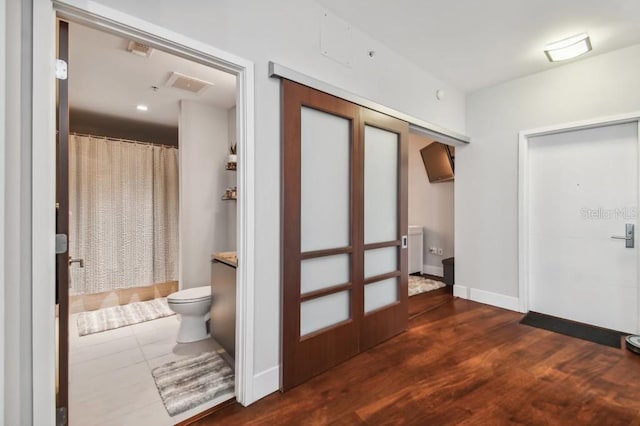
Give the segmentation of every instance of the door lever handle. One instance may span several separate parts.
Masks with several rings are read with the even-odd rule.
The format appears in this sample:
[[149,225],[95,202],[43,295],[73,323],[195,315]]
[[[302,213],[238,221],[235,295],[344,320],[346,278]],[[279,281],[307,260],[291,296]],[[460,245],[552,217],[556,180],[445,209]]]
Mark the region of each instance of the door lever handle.
[[625,236],[611,236],[610,238],[612,239],[625,240],[625,247],[628,248],[634,248],[635,239],[634,230],[634,224],[626,224],[625,227]]
[[80,268],[84,268],[84,259],[76,258],[69,258],[69,265],[70,265],[74,263],[79,263],[79,266]]

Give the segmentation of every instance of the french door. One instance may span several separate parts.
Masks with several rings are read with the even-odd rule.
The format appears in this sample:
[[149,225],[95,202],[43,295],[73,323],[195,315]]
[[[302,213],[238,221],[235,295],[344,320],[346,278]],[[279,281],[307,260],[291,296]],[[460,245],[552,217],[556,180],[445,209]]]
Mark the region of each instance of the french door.
[[286,390],[376,344],[406,330],[408,317],[406,229],[407,225],[407,123],[287,80],[283,80],[283,196],[282,233],[283,315],[282,390]]

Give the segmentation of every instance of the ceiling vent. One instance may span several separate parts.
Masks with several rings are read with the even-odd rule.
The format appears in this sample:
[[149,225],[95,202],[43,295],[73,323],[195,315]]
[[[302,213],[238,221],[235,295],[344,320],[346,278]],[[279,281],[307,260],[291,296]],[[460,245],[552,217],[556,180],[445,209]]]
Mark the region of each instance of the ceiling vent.
[[176,72],[172,72],[166,84],[167,87],[172,87],[190,92],[196,94],[200,94],[208,88],[214,84],[209,82],[192,77]]
[[127,51],[136,55],[144,57],[149,57],[154,49],[149,46],[135,41],[130,41],[127,47]]

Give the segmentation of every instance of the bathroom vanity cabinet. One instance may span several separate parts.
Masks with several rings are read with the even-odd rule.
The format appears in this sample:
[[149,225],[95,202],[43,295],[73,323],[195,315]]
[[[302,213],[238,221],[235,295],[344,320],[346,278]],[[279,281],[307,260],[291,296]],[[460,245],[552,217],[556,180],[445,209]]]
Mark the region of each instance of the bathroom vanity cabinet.
[[211,276],[211,289],[212,293],[211,318],[210,326],[211,330],[211,335],[225,350],[231,357],[235,359],[235,334],[236,312],[236,278],[237,258],[235,252],[226,252],[222,253],[216,253],[212,255]]

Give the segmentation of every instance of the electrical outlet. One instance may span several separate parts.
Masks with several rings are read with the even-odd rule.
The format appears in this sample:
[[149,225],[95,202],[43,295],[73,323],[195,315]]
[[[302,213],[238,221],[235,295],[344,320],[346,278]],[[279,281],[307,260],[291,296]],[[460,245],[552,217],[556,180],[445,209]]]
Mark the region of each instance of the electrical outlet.
[[434,254],[434,255],[437,254],[437,248],[435,247],[430,247],[429,249],[429,253]]
[[441,256],[442,254],[443,256],[443,250],[442,248],[438,248],[437,250],[437,254]]

